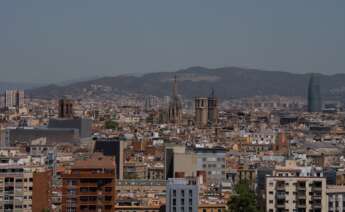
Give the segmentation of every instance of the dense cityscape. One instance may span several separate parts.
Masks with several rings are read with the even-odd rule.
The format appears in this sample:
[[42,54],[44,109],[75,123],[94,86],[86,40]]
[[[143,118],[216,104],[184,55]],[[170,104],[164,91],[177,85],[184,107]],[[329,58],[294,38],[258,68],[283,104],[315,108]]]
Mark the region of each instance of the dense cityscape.
[[217,97],[217,91],[209,87],[209,93],[192,99],[185,98],[179,94],[179,74],[169,81],[171,96],[118,95],[102,97],[100,90],[98,97],[67,95],[51,99],[29,97],[23,90],[8,90],[1,96],[0,163],[0,211],[61,211],[65,212],[86,211],[153,212],[157,211],[178,212],[192,212],[259,211],[278,212],[287,211],[340,212],[345,210],[345,109],[342,102],[323,100],[320,93],[321,85],[317,74],[311,74],[306,97],[260,96],[226,100]]

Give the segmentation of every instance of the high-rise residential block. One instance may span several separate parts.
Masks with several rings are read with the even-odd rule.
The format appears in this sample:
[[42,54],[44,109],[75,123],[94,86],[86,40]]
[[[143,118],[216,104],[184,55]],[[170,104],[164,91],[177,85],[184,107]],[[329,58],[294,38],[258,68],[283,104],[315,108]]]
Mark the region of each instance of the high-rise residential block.
[[105,156],[101,154],[94,154],[91,158],[84,160],[77,160],[68,172],[62,175],[63,186],[62,189],[62,212],[77,211],[99,211],[110,212],[115,211],[114,207],[115,195],[115,174],[116,167],[114,158]]
[[328,205],[326,191],[326,178],[324,177],[321,169],[316,167],[311,167],[297,166],[296,161],[288,160],[285,166],[276,166],[272,176],[266,176],[266,211],[270,212],[295,211],[299,211],[328,212]]
[[32,211],[32,199],[33,179],[32,170],[19,165],[1,165],[0,168],[0,211],[22,211],[26,212]]
[[[0,167],[0,211],[19,211],[21,212],[38,211],[34,209],[40,208],[44,208],[49,209],[50,195],[50,186],[51,179],[49,174],[44,175],[49,172],[40,167],[33,168],[22,165],[14,164],[2,164]],[[44,180],[39,176],[45,175]]]
[[17,110],[22,107],[24,106],[24,91],[18,90],[6,90],[5,95],[5,107],[8,108],[16,108]]
[[124,154],[125,142],[121,140],[118,138],[114,138],[110,139],[98,139],[95,141],[94,150],[95,154],[97,152],[101,153],[106,156],[108,156],[115,157],[116,167],[116,178],[120,180],[122,180],[124,175],[124,170],[123,172],[124,164]]

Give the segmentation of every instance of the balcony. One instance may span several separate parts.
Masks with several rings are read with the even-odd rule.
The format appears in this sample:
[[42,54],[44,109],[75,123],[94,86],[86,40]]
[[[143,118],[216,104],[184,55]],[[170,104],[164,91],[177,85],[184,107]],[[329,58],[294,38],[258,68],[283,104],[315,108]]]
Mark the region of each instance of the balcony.
[[65,194],[69,197],[76,197],[76,193],[74,192],[69,193]]
[[77,207],[77,204],[75,203],[67,203],[66,206],[69,207]]
[[322,198],[322,196],[320,195],[313,195],[312,198],[313,199],[321,200]]
[[98,201],[96,200],[90,200],[84,201],[80,200],[79,203],[79,205],[84,206],[96,205]]
[[66,187],[70,189],[73,189],[77,187],[77,185],[69,184],[67,184]]
[[277,185],[276,190],[279,191],[285,191],[285,185]]
[[277,202],[276,207],[278,209],[285,209],[285,204],[278,204]]
[[14,194],[14,190],[5,190],[4,193],[6,195],[13,195]]
[[321,204],[312,204],[312,208],[315,209],[321,209],[321,207],[322,209]]
[[304,187],[298,186],[297,189],[297,191],[306,191],[306,188]]
[[298,199],[305,200],[306,199],[306,195],[299,195],[295,198]]
[[14,187],[14,182],[5,182],[5,187]]
[[284,199],[285,201],[285,193],[277,193],[276,196],[277,199]]
[[321,192],[322,191],[322,187],[313,187],[312,190],[314,192]]

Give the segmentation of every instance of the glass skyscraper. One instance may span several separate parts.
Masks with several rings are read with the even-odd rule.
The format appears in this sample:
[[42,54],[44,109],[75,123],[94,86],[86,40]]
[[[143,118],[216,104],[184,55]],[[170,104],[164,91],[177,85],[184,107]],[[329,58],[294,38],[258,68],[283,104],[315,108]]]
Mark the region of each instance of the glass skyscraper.
[[317,75],[313,74],[310,77],[308,88],[308,112],[321,112],[322,107],[322,103],[320,91],[320,83],[319,78]]

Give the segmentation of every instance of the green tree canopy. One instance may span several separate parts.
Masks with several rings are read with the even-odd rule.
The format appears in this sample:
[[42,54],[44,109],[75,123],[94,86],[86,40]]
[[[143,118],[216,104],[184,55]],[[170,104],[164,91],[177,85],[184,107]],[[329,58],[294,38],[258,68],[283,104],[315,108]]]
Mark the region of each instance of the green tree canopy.
[[228,203],[229,211],[232,212],[256,212],[258,211],[256,207],[256,199],[255,194],[254,192],[250,190],[249,185],[247,182],[239,182],[235,187],[235,192]]
[[112,120],[109,120],[105,122],[105,128],[108,129],[116,130],[118,127],[118,123]]

